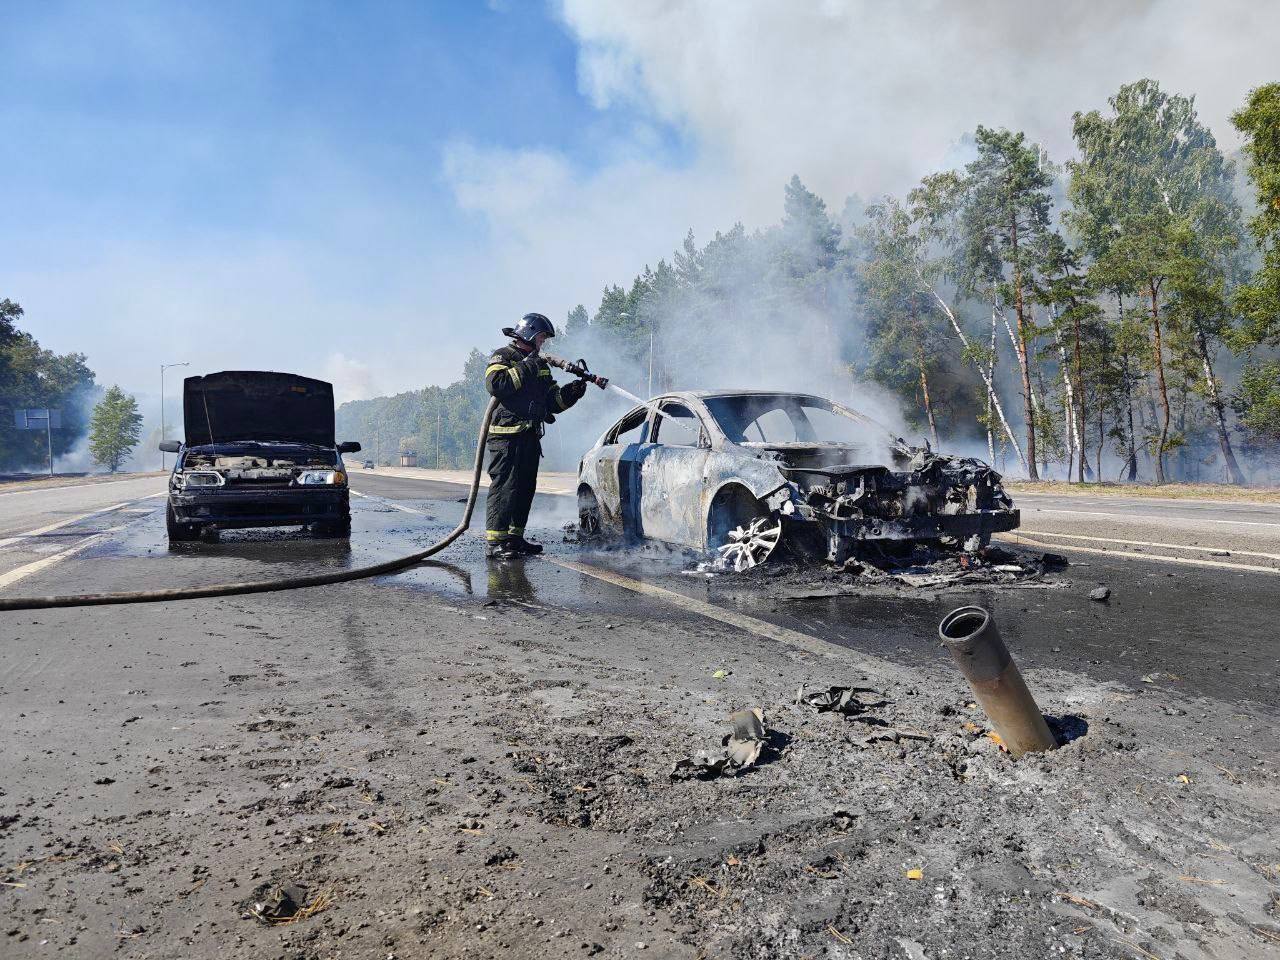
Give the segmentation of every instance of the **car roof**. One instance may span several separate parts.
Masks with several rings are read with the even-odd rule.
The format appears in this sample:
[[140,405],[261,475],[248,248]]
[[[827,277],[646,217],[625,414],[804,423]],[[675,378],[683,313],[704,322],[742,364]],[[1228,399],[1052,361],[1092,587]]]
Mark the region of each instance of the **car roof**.
[[739,397],[759,397],[782,396],[801,398],[827,399],[815,394],[777,390],[740,389],[736,390],[717,390],[673,391],[655,396],[652,400],[658,400],[679,398],[704,400],[709,399]]

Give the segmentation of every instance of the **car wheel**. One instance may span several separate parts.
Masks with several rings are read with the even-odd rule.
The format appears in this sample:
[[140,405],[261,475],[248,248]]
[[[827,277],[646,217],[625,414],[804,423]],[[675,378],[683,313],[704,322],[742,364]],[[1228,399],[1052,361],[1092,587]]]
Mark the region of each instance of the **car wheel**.
[[717,495],[711,509],[708,524],[708,546],[718,557],[724,567],[737,571],[748,570],[768,560],[781,544],[783,531],[782,518],[762,504],[744,489],[731,487]]
[[579,523],[579,535],[583,540],[596,541],[604,541],[610,538],[610,531],[606,523],[597,497],[590,487],[583,486],[578,493]]
[[317,533],[323,537],[343,539],[349,538],[351,533],[351,519],[348,514],[344,519],[336,521],[332,521],[317,525]]
[[168,540],[172,542],[191,542],[200,539],[201,529],[198,524],[183,523],[177,520],[175,512],[172,505],[168,505],[166,511],[166,525]]

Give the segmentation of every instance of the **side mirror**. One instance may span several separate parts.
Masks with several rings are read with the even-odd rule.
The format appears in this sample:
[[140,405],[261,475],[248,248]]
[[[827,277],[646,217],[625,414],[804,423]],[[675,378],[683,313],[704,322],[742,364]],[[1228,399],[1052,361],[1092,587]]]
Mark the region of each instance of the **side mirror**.
[[162,452],[169,453],[176,453],[180,452],[181,446],[181,442],[177,441],[163,441],[158,445],[158,449]]
[[356,453],[361,451],[361,445],[359,442],[349,441],[339,443],[337,450],[340,454],[351,453]]

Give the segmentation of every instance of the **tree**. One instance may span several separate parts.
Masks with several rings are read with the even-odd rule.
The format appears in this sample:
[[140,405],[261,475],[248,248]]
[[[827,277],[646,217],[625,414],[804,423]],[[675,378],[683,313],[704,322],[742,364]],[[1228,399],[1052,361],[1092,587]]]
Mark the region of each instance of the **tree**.
[[1248,226],[1262,252],[1263,264],[1251,282],[1238,291],[1237,304],[1246,321],[1240,337],[1246,347],[1262,344],[1280,345],[1280,83],[1272,83],[1253,90],[1246,106],[1232,116],[1232,122],[1246,138],[1244,149],[1248,162],[1247,171],[1257,191],[1259,212]]
[[1163,293],[1178,256],[1178,230],[1191,230],[1215,245],[1232,223],[1232,167],[1223,158],[1210,131],[1198,120],[1193,99],[1164,93],[1155,81],[1145,79],[1123,86],[1109,101],[1112,115],[1105,117],[1097,111],[1074,114],[1073,132],[1081,157],[1072,163],[1069,190],[1074,208],[1066,217],[1096,261],[1091,269],[1097,287],[1115,290],[1138,290],[1147,298],[1151,339],[1150,351],[1161,415],[1153,452],[1157,483],[1166,482],[1165,454],[1169,446],[1172,415],[1166,378],[1162,326]]
[[917,396],[934,448],[939,446],[937,423],[930,388],[930,375],[940,361],[941,338],[933,320],[936,308],[931,298],[922,290],[916,267],[919,255],[919,239],[912,234],[909,214],[898,201],[888,197],[884,202],[867,207],[869,222],[862,229],[866,255],[859,269],[868,317],[867,337],[872,356],[871,373],[875,379],[900,393]]
[[967,165],[966,197],[961,215],[968,274],[974,283],[990,286],[1001,307],[1013,306],[1017,331],[1010,331],[1020,373],[1026,435],[1026,455],[1029,479],[1037,479],[1035,426],[1036,420],[1029,344],[1035,333],[1027,301],[1034,277],[1034,243],[1048,228],[1051,199],[1048,190],[1053,180],[1038,148],[1026,143],[1024,133],[978,127],[974,136],[979,158]]
[[84,435],[89,401],[95,392],[94,373],[87,367],[84,354],[74,353],[59,355],[42,348],[32,335],[16,328],[16,322],[24,315],[21,306],[9,299],[0,300],[0,468],[20,469],[45,460],[47,439],[42,432],[16,429],[13,411],[25,408],[53,408],[62,410],[62,428],[51,435],[54,457],[71,449]]
[[994,424],[997,419],[1021,466],[1027,471],[1027,461],[1004,412],[995,383],[996,341],[996,316],[993,308],[990,342],[985,348],[974,343],[966,333],[956,309],[943,294],[942,284],[953,284],[958,298],[973,289],[960,221],[967,189],[966,180],[955,171],[926,176],[907,196],[912,219],[918,231],[916,272],[923,291],[928,293],[945,316],[962,347],[962,356],[974,366],[982,379],[986,390],[986,408],[983,420],[987,430],[989,455],[994,462]]
[[137,401],[130,395],[126,394],[117,386],[111,386],[95,407],[92,416],[89,441],[91,454],[95,462],[107,466],[111,473],[116,472],[140,439],[142,418],[138,412]]

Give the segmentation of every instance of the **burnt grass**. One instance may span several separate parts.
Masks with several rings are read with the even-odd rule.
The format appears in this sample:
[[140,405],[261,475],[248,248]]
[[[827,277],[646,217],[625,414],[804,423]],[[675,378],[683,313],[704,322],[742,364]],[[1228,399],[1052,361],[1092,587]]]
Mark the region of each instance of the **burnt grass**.
[[[706,620],[569,611],[541,602],[449,600],[361,583],[339,609],[296,595],[265,596],[178,613],[155,610],[130,626],[138,694],[114,694],[90,720],[42,701],[44,716],[75,729],[77,760],[33,774],[27,764],[57,745],[23,733],[6,746],[7,781],[0,796],[2,955],[148,957],[569,957],[588,956],[917,958],[1274,956],[1280,941],[1274,718],[1267,710],[1088,680],[1068,668],[1028,670],[1028,680],[1065,744],[1054,752],[1013,762],[990,735],[986,719],[944,661],[913,670],[850,652],[822,658]],[[730,712],[760,706],[771,735],[757,766],[712,780],[671,778],[676,760],[720,743]],[[795,703],[799,685],[872,687],[884,702],[851,717]],[[272,923],[252,912],[282,886],[317,909]],[[20,629],[29,642],[54,644],[65,626],[52,614]],[[261,625],[291,623],[307,614],[307,635]]]

